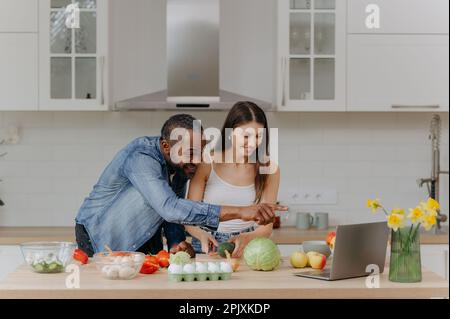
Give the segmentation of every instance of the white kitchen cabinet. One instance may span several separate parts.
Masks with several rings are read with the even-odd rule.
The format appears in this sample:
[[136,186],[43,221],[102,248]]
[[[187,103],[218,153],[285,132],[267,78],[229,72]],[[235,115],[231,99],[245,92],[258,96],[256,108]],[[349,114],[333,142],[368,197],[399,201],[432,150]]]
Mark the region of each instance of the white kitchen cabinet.
[[[348,0],[348,33],[387,34],[448,34],[449,30],[449,0],[429,0],[425,1],[421,0]],[[371,22],[377,20],[379,21],[379,27],[374,27],[376,23],[365,23],[369,20]]]
[[38,110],[38,37],[36,33],[0,33],[0,110],[9,111]]
[[108,50],[108,0],[39,0],[39,44],[40,50],[39,55],[40,75],[39,82],[40,110],[75,111],[96,111],[108,109],[108,80],[107,54]]
[[449,281],[449,245],[421,245],[421,256],[422,266],[434,272]]
[[349,35],[348,44],[348,73],[347,94],[349,111],[444,111],[449,112],[449,40],[448,35]]
[[19,246],[0,246],[0,282],[5,279],[8,274],[12,272],[20,266],[24,262],[22,254]]
[[278,72],[277,103],[279,111],[345,111],[346,102],[345,97],[346,43],[346,2],[333,0],[279,0],[278,5]]
[[38,0],[0,0],[0,32],[17,33],[21,32],[36,33],[38,32]]

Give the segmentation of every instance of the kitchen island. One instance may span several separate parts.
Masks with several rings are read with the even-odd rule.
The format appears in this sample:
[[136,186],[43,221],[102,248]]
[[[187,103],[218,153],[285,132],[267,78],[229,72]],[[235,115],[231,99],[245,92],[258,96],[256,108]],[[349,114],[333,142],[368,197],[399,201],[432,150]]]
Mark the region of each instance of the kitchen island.
[[[238,272],[233,274],[231,280],[227,281],[208,282],[174,283],[168,281],[167,270],[161,270],[157,273],[152,275],[141,275],[129,281],[113,281],[102,278],[93,263],[80,267],[80,288],[66,289],[66,279],[70,274],[66,273],[58,274],[35,274],[25,265],[21,266],[0,283],[0,299],[19,298],[59,299],[63,298],[88,299],[130,298],[135,299],[208,299],[212,298],[233,299],[271,299],[284,298],[288,299],[313,298],[429,298],[449,298],[449,285],[447,281],[427,270],[423,270],[423,279],[422,283],[404,284],[388,282],[388,269],[380,276],[379,287],[370,289],[366,287],[366,278],[359,278],[330,282],[297,277],[293,274],[304,270],[296,270],[291,267],[288,260],[284,259],[278,270],[271,272],[259,272],[250,270],[246,265],[242,265]],[[210,261],[212,257],[200,256],[196,260],[205,261]]]

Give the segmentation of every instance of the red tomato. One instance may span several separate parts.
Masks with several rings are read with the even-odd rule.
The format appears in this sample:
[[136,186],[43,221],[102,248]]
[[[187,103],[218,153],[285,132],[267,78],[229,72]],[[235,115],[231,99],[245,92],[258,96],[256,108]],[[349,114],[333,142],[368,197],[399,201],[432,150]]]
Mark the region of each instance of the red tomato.
[[159,266],[163,268],[165,268],[169,266],[170,264],[170,259],[165,257],[160,257],[159,260]]
[[77,249],[74,251],[73,258],[78,261],[82,264],[87,264],[89,259],[88,255],[83,251],[79,249]]
[[164,258],[170,258],[170,254],[169,252],[165,250],[162,250],[156,255],[159,259]]

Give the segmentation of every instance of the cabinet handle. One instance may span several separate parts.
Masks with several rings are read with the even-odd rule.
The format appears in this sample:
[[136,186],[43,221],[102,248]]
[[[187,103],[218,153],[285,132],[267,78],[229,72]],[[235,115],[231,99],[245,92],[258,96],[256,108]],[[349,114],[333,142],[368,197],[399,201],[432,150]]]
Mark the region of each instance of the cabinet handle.
[[394,109],[439,109],[440,107],[440,105],[392,105],[391,108]]
[[281,59],[282,77],[282,103],[281,101],[282,106],[285,106],[286,105],[287,97],[287,90],[286,86],[287,78],[288,58],[284,57]]
[[104,85],[104,73],[105,65],[105,56],[101,56],[99,59],[100,65],[100,91],[101,89],[100,97],[100,101],[101,105],[103,105],[105,104]]

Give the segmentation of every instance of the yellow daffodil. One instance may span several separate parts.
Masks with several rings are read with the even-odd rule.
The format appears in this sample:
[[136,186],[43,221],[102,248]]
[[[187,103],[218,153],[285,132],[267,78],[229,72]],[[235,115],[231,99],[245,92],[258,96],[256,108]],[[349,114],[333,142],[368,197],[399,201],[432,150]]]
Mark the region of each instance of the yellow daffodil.
[[396,232],[399,228],[403,228],[404,226],[404,215],[396,214],[391,214],[387,216],[388,226],[388,227],[392,229]]
[[394,214],[401,215],[405,215],[405,210],[401,208],[396,208],[392,209],[391,213]]
[[379,200],[377,199],[371,200],[373,199],[369,199],[367,202],[367,207],[372,209],[372,212],[375,213],[382,207]]
[[432,229],[431,228],[435,225],[437,221],[435,216],[431,214],[427,214],[422,218],[423,226],[427,232],[428,231]]
[[435,199],[431,198],[429,198],[427,202],[427,208],[430,210],[434,211],[438,211],[440,209],[440,205]]
[[424,214],[423,210],[419,207],[417,207],[413,209],[410,209],[410,213],[408,216],[409,219],[415,224],[419,223],[421,222],[424,215]]
[[[437,210],[433,209],[431,209],[427,202],[421,202],[419,206],[420,206],[423,212],[430,215],[437,216]],[[436,206],[432,206],[430,207],[434,207]]]

